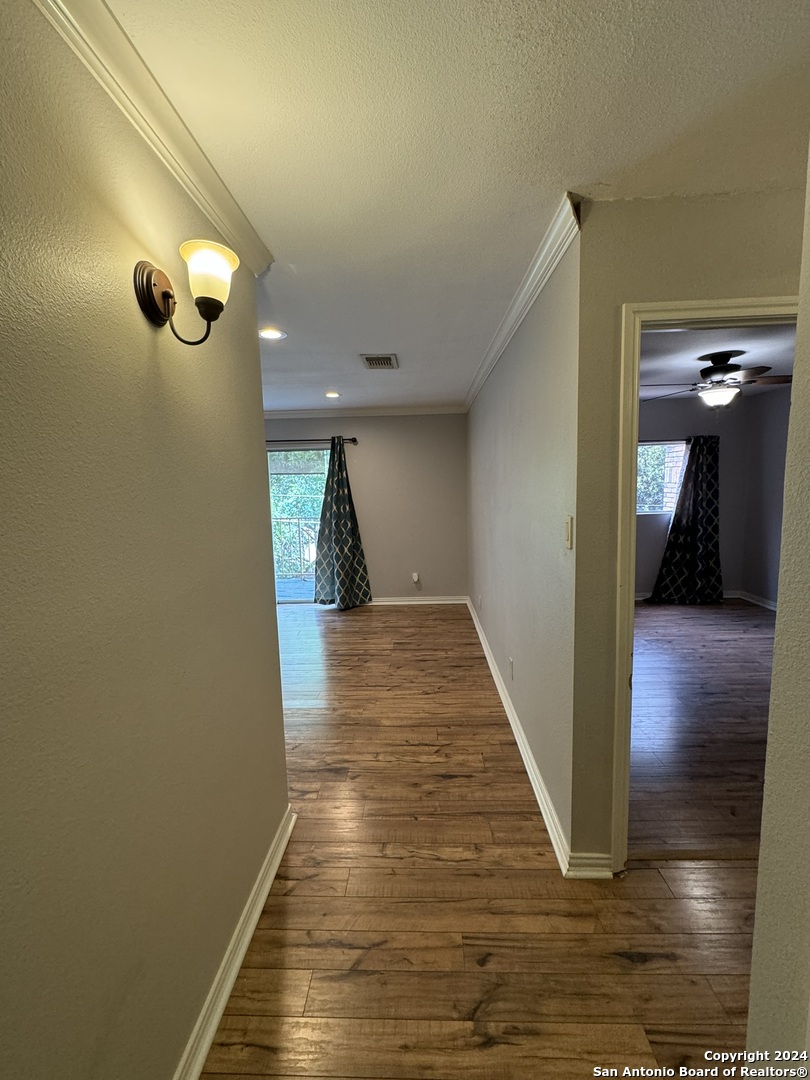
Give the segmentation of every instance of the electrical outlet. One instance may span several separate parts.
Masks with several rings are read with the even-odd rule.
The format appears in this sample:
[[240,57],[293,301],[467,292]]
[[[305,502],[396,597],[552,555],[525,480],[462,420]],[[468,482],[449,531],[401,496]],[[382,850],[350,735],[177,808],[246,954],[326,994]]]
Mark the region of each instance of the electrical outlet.
[[411,576],[412,576],[412,581],[414,584],[418,583],[419,579],[419,573],[417,572],[413,572]]
[[510,675],[510,680],[513,680],[514,676],[513,662],[513,658],[510,657],[508,658]]

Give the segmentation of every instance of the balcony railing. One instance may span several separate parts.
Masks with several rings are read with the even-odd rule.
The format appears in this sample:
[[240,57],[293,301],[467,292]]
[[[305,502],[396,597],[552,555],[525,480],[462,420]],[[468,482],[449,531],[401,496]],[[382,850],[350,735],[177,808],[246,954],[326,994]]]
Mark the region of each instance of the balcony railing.
[[314,580],[315,572],[315,563],[319,525],[319,520],[307,518],[273,518],[273,542],[276,580]]

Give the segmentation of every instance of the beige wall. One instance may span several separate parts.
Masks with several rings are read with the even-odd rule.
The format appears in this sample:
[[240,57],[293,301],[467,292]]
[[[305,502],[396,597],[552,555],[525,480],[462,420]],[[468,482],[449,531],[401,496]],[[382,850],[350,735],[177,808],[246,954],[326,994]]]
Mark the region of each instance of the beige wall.
[[742,419],[747,426],[747,455],[745,459],[746,497],[745,546],[741,582],[742,591],[776,603],[778,589],[786,450],[791,397],[790,387],[781,387],[765,393],[751,396],[743,402]]
[[[579,240],[575,240],[515,334],[475,400],[469,416],[471,597],[567,840],[570,836],[571,790],[574,556],[565,546],[565,518],[574,512],[576,464],[577,334],[579,302]],[[508,657],[514,660],[514,678],[510,678]]]
[[[344,416],[336,413],[336,418],[265,420],[267,439],[325,439],[337,434],[358,437],[358,446],[346,445],[347,466],[374,598],[393,597],[467,596],[467,568],[466,415],[456,414],[400,416]],[[414,586],[411,573],[419,572],[420,582]]]
[[[164,1080],[171,1077],[287,805],[253,282],[244,268],[237,273],[231,302],[207,345],[190,349],[144,321],[132,292],[133,265],[143,256],[163,266],[186,295],[178,243],[213,230],[30,0],[7,0],[0,43],[0,223],[3,302],[0,306],[0,445],[5,641],[0,655],[3,731],[0,777],[3,819],[0,1074],[20,1080]],[[201,322],[188,299],[177,312],[180,330],[193,333]]]
[[673,301],[795,294],[798,288],[803,192],[584,203],[582,204],[580,350],[578,424],[577,507],[578,529],[576,580],[573,805],[572,838],[576,850],[603,853],[611,850],[612,762],[614,737],[613,708],[615,662],[619,381],[621,307],[624,302]]
[[757,1049],[810,1049],[807,1012],[810,1005],[810,799],[807,792],[810,773],[810,727],[807,710],[810,697],[810,546],[807,541],[810,530],[810,203],[805,221],[801,292],[785,483],[785,504],[781,553],[781,570],[770,710],[749,1019],[749,1047]]

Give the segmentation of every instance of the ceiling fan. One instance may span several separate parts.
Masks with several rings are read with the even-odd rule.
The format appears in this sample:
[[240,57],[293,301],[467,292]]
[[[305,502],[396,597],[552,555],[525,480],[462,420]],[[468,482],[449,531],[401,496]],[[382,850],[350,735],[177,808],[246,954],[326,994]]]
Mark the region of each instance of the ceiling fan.
[[697,362],[708,364],[700,369],[700,380],[690,384],[685,383],[673,384],[643,384],[643,388],[664,387],[682,387],[671,394],[662,395],[655,400],[677,396],[682,394],[696,392],[707,405],[714,408],[728,405],[740,392],[743,385],[765,385],[788,384],[792,382],[792,375],[766,375],[772,369],[767,366],[744,367],[732,361],[737,357],[745,355],[745,350],[726,350],[705,354],[697,358]]

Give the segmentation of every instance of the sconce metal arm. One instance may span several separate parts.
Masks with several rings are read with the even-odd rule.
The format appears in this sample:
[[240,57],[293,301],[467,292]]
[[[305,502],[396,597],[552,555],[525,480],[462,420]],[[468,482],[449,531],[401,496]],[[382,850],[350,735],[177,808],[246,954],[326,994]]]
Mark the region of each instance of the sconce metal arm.
[[206,328],[202,337],[197,340],[189,340],[182,337],[177,331],[173,322],[172,305],[170,301],[173,299],[173,293],[167,290],[163,292],[164,301],[167,301],[166,305],[166,309],[169,313],[168,318],[169,325],[175,337],[181,342],[188,345],[198,345],[204,343],[209,337],[212,325],[211,320],[206,320]]

